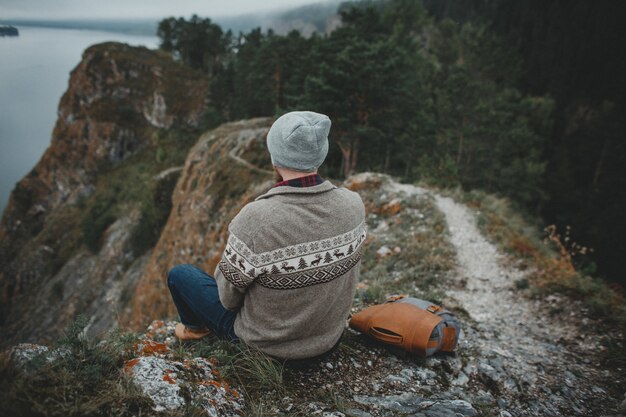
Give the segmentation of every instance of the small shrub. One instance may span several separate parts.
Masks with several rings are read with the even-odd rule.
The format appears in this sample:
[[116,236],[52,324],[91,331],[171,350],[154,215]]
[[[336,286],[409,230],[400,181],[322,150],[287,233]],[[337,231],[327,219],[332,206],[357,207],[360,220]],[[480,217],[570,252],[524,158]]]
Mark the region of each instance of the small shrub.
[[240,350],[232,359],[232,366],[233,372],[241,384],[246,390],[246,392],[260,388],[264,390],[273,390],[280,395],[284,393],[285,388],[283,378],[284,364],[268,356],[257,348],[241,343]]
[[52,360],[47,360],[44,354],[29,363],[28,368],[18,368],[11,361],[3,360],[0,364],[0,415],[15,416],[57,416],[106,415],[127,416],[152,414],[152,404],[121,370],[129,351],[128,342],[132,336],[118,331],[111,332],[105,343],[95,344],[83,335],[88,320],[80,315],[66,330],[65,335],[57,344],[56,348],[65,353],[57,356]]
[[28,187],[21,182],[18,182],[12,190],[11,195],[18,210],[24,212],[26,211],[34,204],[35,200],[34,194],[32,189]]
[[522,290],[530,288],[529,287],[529,282],[527,278],[522,278],[520,279],[515,281],[515,286],[518,290]]
[[159,181],[153,186],[150,195],[143,202],[141,206],[141,216],[139,222],[133,230],[130,241],[131,247],[135,255],[139,255],[155,245],[159,238],[162,230],[166,223],[172,207],[172,194],[176,184],[179,174],[176,175],[172,174]]
[[81,222],[81,229],[84,242],[93,253],[98,253],[102,244],[102,237],[107,228],[117,219],[116,206],[116,199],[114,193],[107,193],[105,194],[96,196],[94,203],[90,207],[83,215]]

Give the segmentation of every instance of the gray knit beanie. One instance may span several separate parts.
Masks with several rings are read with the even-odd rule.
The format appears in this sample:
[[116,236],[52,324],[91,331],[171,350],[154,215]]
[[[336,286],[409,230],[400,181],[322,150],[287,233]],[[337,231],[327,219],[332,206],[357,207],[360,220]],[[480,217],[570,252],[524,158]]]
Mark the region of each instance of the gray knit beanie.
[[308,172],[315,171],[324,161],[328,152],[328,136],[331,125],[330,119],[325,115],[309,111],[294,111],[283,115],[274,122],[269,131],[267,138],[267,144],[273,165],[298,171]]

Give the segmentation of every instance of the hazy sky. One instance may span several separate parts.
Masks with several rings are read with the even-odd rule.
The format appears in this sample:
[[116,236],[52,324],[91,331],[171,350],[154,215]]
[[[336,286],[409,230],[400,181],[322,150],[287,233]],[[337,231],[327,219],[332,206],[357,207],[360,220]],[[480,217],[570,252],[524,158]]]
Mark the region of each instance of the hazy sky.
[[308,4],[329,1],[326,0],[173,0],[0,0],[0,19],[57,19],[90,18],[159,18],[167,16],[189,16],[194,13],[204,17],[216,17],[277,10]]

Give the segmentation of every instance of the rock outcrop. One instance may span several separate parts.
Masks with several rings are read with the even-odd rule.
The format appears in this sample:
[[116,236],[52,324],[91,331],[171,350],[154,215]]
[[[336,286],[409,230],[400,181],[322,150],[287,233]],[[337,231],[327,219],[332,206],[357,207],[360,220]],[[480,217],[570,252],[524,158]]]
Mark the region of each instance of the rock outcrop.
[[132,297],[132,312],[125,321],[140,329],[151,318],[175,314],[174,306],[169,300],[166,279],[167,271],[176,264],[191,263],[212,274],[220,258],[226,243],[229,222],[243,206],[270,187],[272,180],[271,162],[265,147],[265,138],[272,120],[260,118],[242,122],[229,123],[203,135],[189,153],[180,178],[172,196],[173,206],[167,223],[145,269],[138,282]]
[[104,179],[129,158],[151,152],[160,133],[174,129],[193,130],[198,128],[207,106],[208,79],[198,72],[184,67],[162,53],[118,43],[106,43],[89,47],[83,54],[82,60],[71,73],[68,88],[59,103],[58,116],[50,145],[36,166],[16,186],[4,211],[0,225],[0,327],[3,333],[2,344],[12,341],[53,337],[78,313],[88,314],[93,320],[95,333],[105,330],[115,323],[124,306],[120,299],[134,283],[147,258],[129,251],[129,240],[132,229],[139,219],[138,207],[130,206],[115,218],[107,219],[108,229],[103,237],[102,249],[94,253],[83,246],[79,222],[84,213],[84,203],[95,190],[96,181]]
[[[126,353],[129,357],[120,370],[141,392],[149,401],[151,410],[142,410],[146,412],[183,412],[192,404],[205,415],[215,417],[242,417],[245,403],[243,395],[238,387],[230,385],[221,375],[215,360],[191,355],[185,352],[181,357],[176,349],[176,339],[173,335],[174,322],[156,321],[151,323],[143,334],[137,336],[128,352],[109,352],[113,355]],[[54,366],[56,362],[75,359],[81,352],[66,346],[50,350],[47,346],[26,343],[22,343],[12,348],[10,354],[10,360],[17,369],[29,376],[41,370],[42,366],[50,365]],[[102,344],[112,343],[109,339]]]

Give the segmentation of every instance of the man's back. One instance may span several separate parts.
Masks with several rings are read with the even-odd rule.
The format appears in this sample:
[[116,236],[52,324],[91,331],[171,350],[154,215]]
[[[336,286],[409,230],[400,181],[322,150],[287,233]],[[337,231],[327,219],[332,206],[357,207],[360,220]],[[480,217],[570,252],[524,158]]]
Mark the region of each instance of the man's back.
[[359,195],[344,188],[339,188],[326,181],[321,184],[303,188],[288,186],[274,187],[243,208],[229,226],[229,241],[215,273],[222,304],[229,309],[239,309],[235,324],[235,333],[244,341],[258,347],[266,353],[283,358],[295,359],[315,356],[329,350],[341,336],[351,305],[360,268],[361,249],[366,235],[364,206]]

